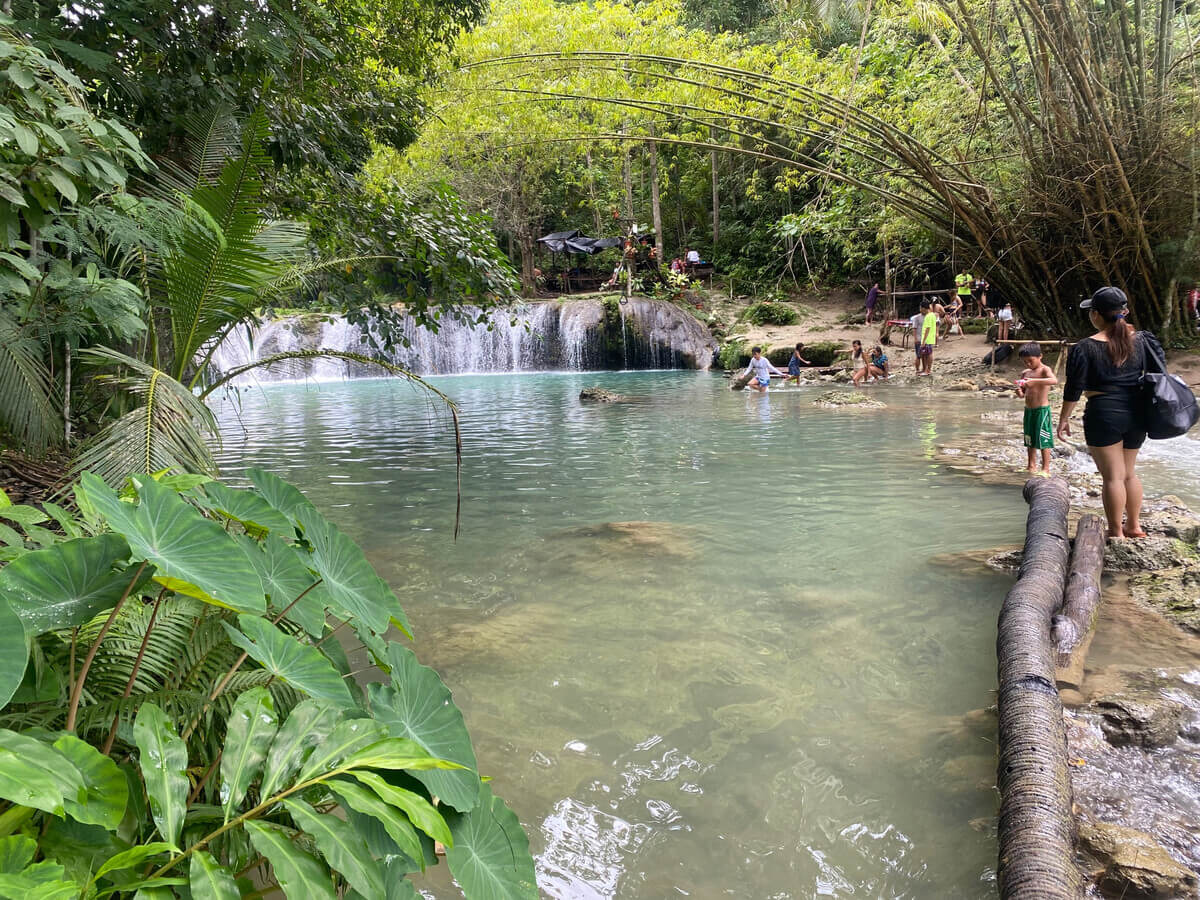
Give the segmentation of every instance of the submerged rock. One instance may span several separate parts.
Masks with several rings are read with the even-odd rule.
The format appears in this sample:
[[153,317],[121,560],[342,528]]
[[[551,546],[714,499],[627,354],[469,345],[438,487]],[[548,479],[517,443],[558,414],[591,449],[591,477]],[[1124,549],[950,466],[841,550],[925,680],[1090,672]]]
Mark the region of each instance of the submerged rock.
[[607,402],[629,402],[631,398],[603,388],[594,386],[585,388],[580,392],[579,399],[584,401]]
[[850,408],[869,409],[885,408],[885,404],[858,391],[830,391],[820,395],[812,401],[814,405],[826,409]]
[[1151,607],[1180,626],[1200,635],[1200,565],[1189,565],[1135,575],[1130,580],[1130,593],[1139,601]]
[[967,379],[961,379],[946,386],[945,390],[950,391],[975,391],[979,390],[979,385],[974,381]]
[[1092,873],[1103,892],[1126,898],[1169,898],[1193,896],[1199,883],[1196,874],[1178,862],[1150,835],[1136,829],[1085,818],[1080,824],[1079,837],[1081,849],[1097,863]]
[[1167,747],[1175,742],[1186,707],[1182,704],[1162,696],[1151,695],[1115,694],[1094,701],[1093,706],[1101,715],[1100,727],[1107,740],[1115,746],[1134,745],[1146,748]]

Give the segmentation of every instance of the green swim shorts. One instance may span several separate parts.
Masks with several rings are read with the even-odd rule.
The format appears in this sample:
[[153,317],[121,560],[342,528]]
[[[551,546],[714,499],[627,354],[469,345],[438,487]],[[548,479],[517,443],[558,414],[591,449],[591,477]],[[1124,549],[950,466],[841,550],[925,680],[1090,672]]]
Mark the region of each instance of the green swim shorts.
[[1024,438],[1024,444],[1027,448],[1038,449],[1046,449],[1054,447],[1053,438],[1051,407],[1048,405],[1037,408],[1025,408],[1023,424]]

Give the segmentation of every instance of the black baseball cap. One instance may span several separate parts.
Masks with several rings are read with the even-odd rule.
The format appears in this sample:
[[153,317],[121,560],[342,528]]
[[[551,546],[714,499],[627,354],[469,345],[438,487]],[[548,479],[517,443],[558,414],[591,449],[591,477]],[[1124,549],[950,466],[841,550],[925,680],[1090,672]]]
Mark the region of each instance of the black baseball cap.
[[1102,314],[1119,312],[1127,307],[1128,301],[1126,294],[1119,288],[1112,286],[1100,287],[1089,299],[1082,301],[1080,305],[1080,309],[1093,309]]

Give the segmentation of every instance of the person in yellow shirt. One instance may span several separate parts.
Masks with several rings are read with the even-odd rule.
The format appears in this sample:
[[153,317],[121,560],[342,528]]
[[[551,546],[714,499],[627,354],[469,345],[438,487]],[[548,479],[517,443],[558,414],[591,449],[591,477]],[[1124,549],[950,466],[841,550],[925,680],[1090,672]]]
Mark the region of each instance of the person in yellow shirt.
[[920,305],[923,316],[920,332],[917,341],[917,356],[921,366],[918,375],[931,375],[933,352],[937,342],[938,330],[938,317],[928,300],[923,300]]
[[975,280],[973,274],[965,271],[956,276],[955,281],[957,295],[962,303],[964,310],[971,307],[973,298],[972,293]]

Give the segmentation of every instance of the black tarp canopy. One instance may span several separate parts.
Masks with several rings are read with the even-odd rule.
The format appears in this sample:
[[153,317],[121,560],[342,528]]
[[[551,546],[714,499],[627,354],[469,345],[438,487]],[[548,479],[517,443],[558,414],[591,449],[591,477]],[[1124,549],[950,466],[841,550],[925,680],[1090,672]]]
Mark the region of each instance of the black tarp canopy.
[[563,252],[592,255],[602,250],[622,245],[622,239],[617,237],[603,238],[593,238],[583,235],[577,230],[552,233],[537,239],[553,253]]

